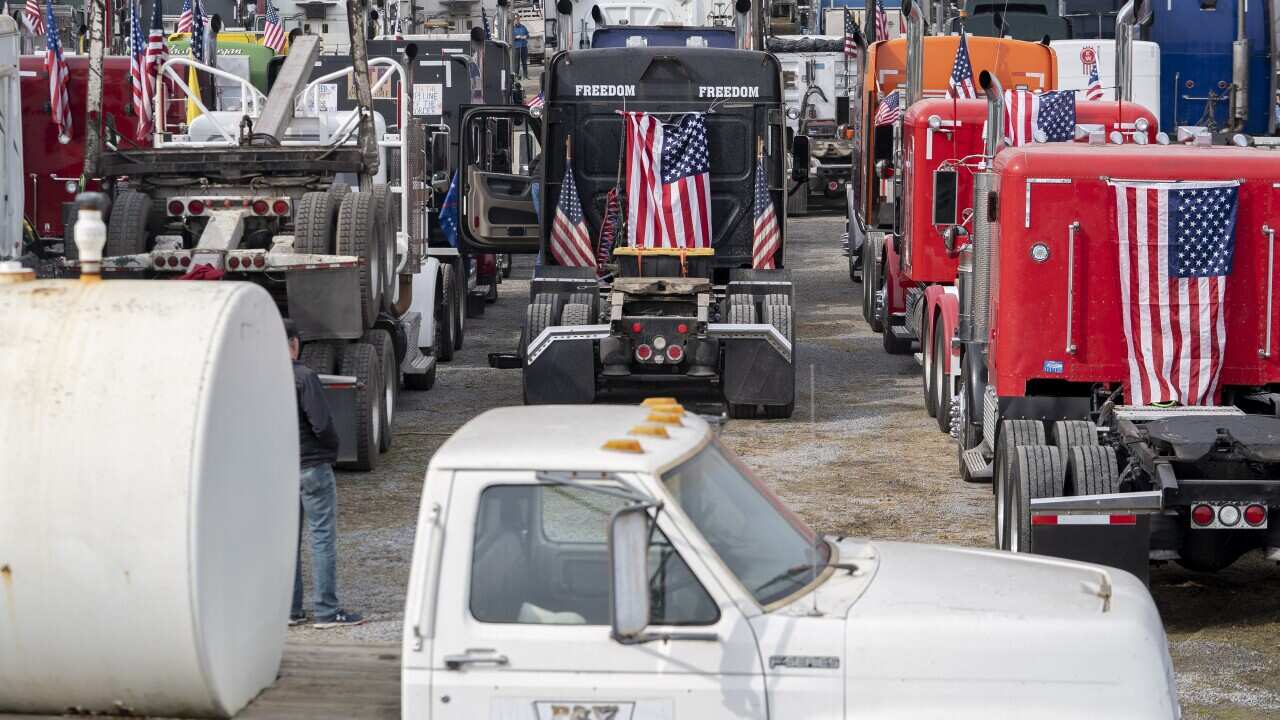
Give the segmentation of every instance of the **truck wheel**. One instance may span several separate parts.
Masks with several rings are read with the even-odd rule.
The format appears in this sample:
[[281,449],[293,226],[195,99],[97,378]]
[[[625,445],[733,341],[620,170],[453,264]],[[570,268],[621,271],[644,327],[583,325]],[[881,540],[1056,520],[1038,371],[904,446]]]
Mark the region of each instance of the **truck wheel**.
[[504,259],[501,270],[502,277],[506,278],[510,278],[513,270],[513,259],[511,253],[507,253],[502,256]]
[[452,265],[453,275],[454,309],[453,317],[454,323],[453,337],[455,350],[462,349],[464,340],[466,320],[470,315],[467,311],[467,291],[468,282],[465,263],[460,260],[457,265]]
[[351,186],[345,182],[334,182],[328,188],[326,192],[332,199],[335,208],[339,207],[341,203],[352,190]]
[[1073,489],[1072,495],[1087,495],[1119,493],[1120,478],[1115,448],[1095,445],[1076,445],[1065,448],[1059,445],[1059,449],[1067,455],[1067,474]]
[[372,345],[377,353],[383,379],[382,414],[383,421],[380,432],[379,451],[384,452],[391,448],[391,431],[397,405],[401,375],[394,345],[390,333],[380,328],[375,328],[366,335],[364,341]]
[[299,357],[300,362],[317,373],[330,375],[337,374],[338,364],[338,348],[332,342],[314,341],[306,344],[301,349]]
[[399,222],[399,215],[395,207],[395,198],[387,184],[377,184],[372,188],[376,217],[381,221],[382,233],[381,242],[383,265],[383,298],[386,311],[391,311],[390,304],[394,294],[393,287],[397,281],[396,272],[397,233]]
[[874,251],[872,247],[872,243],[869,238],[862,248],[862,305],[861,312],[864,319],[875,332],[872,313],[874,299],[873,296],[875,284],[874,279],[875,272]]
[[787,296],[782,294],[773,294],[765,297],[763,305],[763,322],[771,325],[790,342],[793,342],[794,351],[793,318],[792,310]]
[[1012,510],[1012,486],[1010,482],[1010,475],[1019,447],[1045,445],[1044,426],[1037,420],[1013,419],[1001,422],[997,436],[993,472],[993,492],[995,496],[995,504],[994,523],[996,547],[1000,549],[1009,549],[1010,514]]
[[1065,453],[1068,448],[1079,446],[1093,446],[1098,444],[1096,424],[1090,421],[1066,420],[1053,422],[1053,434],[1054,445],[1062,449]]
[[525,337],[526,346],[521,349],[523,353],[529,344],[536,340],[543,330],[554,324],[555,312],[554,295],[547,293],[538,293],[531,304],[526,308]]
[[[595,309],[597,305],[592,293],[580,292],[580,293],[571,293],[568,299],[568,304],[582,304],[587,306],[589,310]],[[582,324],[591,324],[598,321],[592,312],[588,312],[588,322]]]
[[381,442],[383,383],[381,368],[376,351],[372,345],[362,342],[354,342],[344,346],[340,367],[340,374],[356,377],[361,387],[356,391],[355,405],[356,425],[356,460],[341,465],[345,469],[368,471],[374,469]]
[[338,255],[350,255],[358,257],[362,261],[359,269],[360,303],[365,327],[372,327],[381,303],[381,259],[378,252],[378,242],[374,203],[371,193],[349,193],[343,199],[338,214],[336,246]]
[[1062,496],[1064,482],[1064,470],[1061,455],[1058,448],[1044,445],[1019,446],[1010,478],[1015,498],[1016,518],[1010,521],[1010,541],[1008,549],[1013,552],[1029,553],[1034,551],[1031,536],[1031,499]]
[[[756,324],[756,318],[755,305],[750,296],[737,295],[731,297],[728,310],[728,323],[735,324]],[[745,298],[743,301],[737,298]]]
[[933,374],[932,386],[935,409],[935,417],[939,430],[944,433],[949,433],[951,428],[952,405],[954,401],[954,383],[948,369],[950,362],[950,345],[940,316],[934,319],[933,336],[933,348],[931,362]]
[[138,254],[146,252],[148,240],[147,227],[151,204],[150,196],[131,190],[124,190],[116,194],[111,207],[104,250],[104,257]]
[[[921,335],[921,368],[922,390],[926,412],[929,417],[938,417],[934,366],[936,362],[936,349],[934,339],[930,334],[927,343],[925,336]],[[924,332],[923,324],[920,331]],[[933,324],[937,324],[936,317]]]
[[439,285],[438,289],[439,297],[435,321],[435,356],[439,362],[452,361],[456,347],[456,332],[455,315],[457,311],[456,304],[456,293],[454,287],[454,268],[450,265],[443,262],[440,266]]
[[[884,318],[876,312],[876,296],[885,286],[884,270],[875,259],[875,251],[872,247],[871,254],[873,271],[871,276],[871,280],[867,294],[867,312],[869,316],[869,323],[873,332],[882,333],[886,331],[887,326]],[[864,283],[867,282],[864,272]]]
[[584,303],[577,303],[571,302],[564,305],[560,322],[561,326],[581,326],[590,324],[591,305]]
[[330,192],[308,192],[303,195],[295,209],[294,233],[295,237],[294,246],[296,252],[308,254],[333,254],[333,241],[338,202]]

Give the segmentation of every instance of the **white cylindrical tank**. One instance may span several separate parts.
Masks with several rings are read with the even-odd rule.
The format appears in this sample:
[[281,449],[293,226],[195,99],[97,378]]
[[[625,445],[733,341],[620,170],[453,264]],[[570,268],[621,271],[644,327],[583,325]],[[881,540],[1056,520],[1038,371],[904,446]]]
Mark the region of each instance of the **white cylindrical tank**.
[[291,595],[298,516],[299,459],[296,402],[283,325],[269,293],[249,283],[122,281],[56,281],[0,282],[0,648],[0,711],[60,713],[68,709],[170,716],[229,716],[242,708],[277,677]]
[[[1074,39],[1070,40],[1055,40],[1050,43],[1057,55],[1058,78],[1057,87],[1062,90],[1078,90],[1077,96],[1080,101],[1086,99],[1085,91],[1089,85],[1089,61],[1096,61],[1103,90],[1103,100],[1114,100],[1116,96],[1116,44],[1114,40],[1095,40]],[[1151,111],[1158,121],[1160,116],[1160,50],[1158,44],[1150,41],[1134,41],[1133,46],[1134,77],[1133,100]]]

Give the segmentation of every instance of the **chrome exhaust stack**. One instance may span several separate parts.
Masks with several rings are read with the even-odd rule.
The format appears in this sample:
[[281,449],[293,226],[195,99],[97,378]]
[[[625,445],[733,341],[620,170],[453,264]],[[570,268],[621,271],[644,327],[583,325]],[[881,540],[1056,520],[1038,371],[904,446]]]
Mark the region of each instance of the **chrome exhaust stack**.
[[752,32],[750,12],[752,5],[750,0],[736,0],[734,7],[734,19],[735,41],[736,47],[743,49],[754,49],[754,36]]
[[1237,38],[1232,45],[1232,83],[1229,108],[1230,116],[1229,128],[1233,130],[1242,130],[1248,118],[1249,60],[1251,45],[1246,33],[1246,3],[1241,0],[1237,2]]
[[903,0],[901,10],[906,19],[907,59],[907,73],[906,106],[909,107],[923,97],[923,38],[925,31],[925,22],[920,0]]
[[1116,15],[1116,100],[1132,103],[1134,82],[1133,75],[1133,42],[1138,33],[1138,28],[1148,22],[1152,15],[1151,9],[1145,0],[1129,0]]
[[994,157],[1003,147],[1003,90],[997,78],[984,70],[979,77],[979,84],[986,96],[988,107],[987,128],[983,169],[974,173],[974,229],[970,248],[961,255],[959,285],[960,307],[959,330],[961,342],[985,344],[987,337],[991,276],[996,244],[992,197],[995,188],[996,176],[992,169]]

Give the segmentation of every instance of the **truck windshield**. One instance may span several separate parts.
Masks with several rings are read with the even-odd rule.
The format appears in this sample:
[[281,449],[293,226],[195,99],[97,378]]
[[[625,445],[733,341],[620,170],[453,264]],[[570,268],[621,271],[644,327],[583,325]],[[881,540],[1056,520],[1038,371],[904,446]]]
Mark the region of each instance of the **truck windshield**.
[[830,548],[779,500],[775,495],[723,449],[716,440],[694,457],[664,474],[663,482],[687,515],[729,568],[761,605],[769,605],[798,591],[814,580],[829,560]]

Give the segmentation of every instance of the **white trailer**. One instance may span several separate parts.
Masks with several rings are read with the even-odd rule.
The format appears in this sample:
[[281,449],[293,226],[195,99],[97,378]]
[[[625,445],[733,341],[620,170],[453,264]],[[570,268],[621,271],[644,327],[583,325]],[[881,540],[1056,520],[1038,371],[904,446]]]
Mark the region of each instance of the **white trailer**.
[[[1116,100],[1116,41],[1096,39],[1051,40],[1050,45],[1057,55],[1057,88],[1061,90],[1075,90],[1079,99],[1086,99],[1090,80],[1090,65],[1096,66],[1102,88],[1102,100]],[[1160,106],[1161,72],[1160,49],[1157,43],[1146,41],[1133,41],[1132,46],[1133,80],[1132,101],[1150,109],[1159,121]]]
[[820,536],[802,522],[718,440],[709,424],[666,400],[641,406],[522,407],[492,410],[466,424],[434,454],[426,475],[405,611],[402,660],[403,717],[489,718],[896,718],[1087,717],[1178,718],[1179,710],[1164,630],[1150,594],[1132,574],[1099,566],[995,551]]

